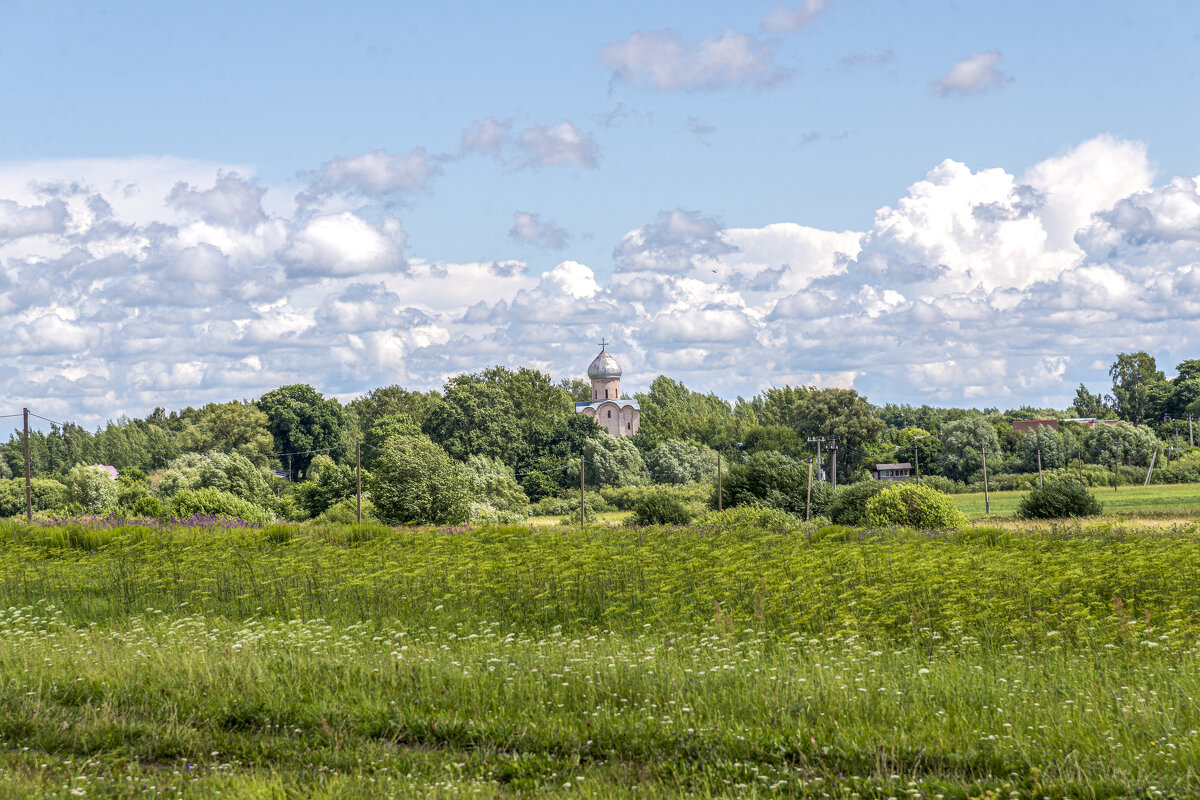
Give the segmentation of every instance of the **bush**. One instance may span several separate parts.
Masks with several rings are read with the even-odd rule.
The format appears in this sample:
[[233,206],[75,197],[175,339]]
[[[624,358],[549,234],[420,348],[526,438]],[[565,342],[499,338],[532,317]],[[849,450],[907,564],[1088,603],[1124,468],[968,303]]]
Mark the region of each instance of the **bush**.
[[799,529],[804,523],[796,517],[786,512],[777,509],[751,504],[718,511],[710,511],[695,520],[696,525],[709,526],[719,531],[740,531],[753,533],[760,532],[781,533]]
[[1062,477],[1046,482],[1043,488],[1034,488],[1022,499],[1017,513],[1019,517],[1026,519],[1044,519],[1089,516],[1101,514],[1102,504],[1076,479]]
[[396,436],[387,440],[375,461],[369,484],[370,495],[381,518],[386,523],[417,523],[451,525],[466,522],[470,514],[470,479],[461,465],[451,460],[445,451],[425,436]]
[[[751,504],[762,505],[780,509],[804,518],[808,499],[808,465],[777,452],[765,451],[751,454],[742,464],[732,464],[722,479],[723,503],[729,507]],[[809,515],[813,517],[825,514],[832,497],[832,490],[829,484],[815,481],[812,485],[812,499]],[[709,499],[710,509],[717,506],[715,489]]]
[[266,505],[274,497],[263,471],[244,456],[215,453],[186,453],[172,461],[158,484],[158,494],[169,497],[181,490],[210,488],[233,495],[247,502],[259,505]]
[[[496,511],[505,513],[506,518],[519,521],[529,513],[529,498],[515,478],[514,470],[498,459],[480,455],[471,455],[466,462],[466,468],[472,483],[472,497],[477,504],[488,506]],[[474,512],[472,517],[479,517]]]
[[633,522],[638,525],[667,525],[686,524],[694,516],[675,494],[661,491],[648,493],[634,507]]
[[895,525],[926,529],[960,528],[966,524],[966,518],[958,509],[950,496],[924,485],[906,482],[887,488],[868,501],[866,509],[866,521],[872,526],[881,527]]
[[[331,506],[307,524],[357,525],[357,507],[355,498],[350,498],[339,502]],[[364,499],[362,503],[362,516],[363,524],[379,524],[379,520],[374,507],[369,500]]]
[[106,468],[96,465],[84,465],[80,464],[72,468],[68,474],[65,482],[68,490],[70,502],[81,508],[86,514],[101,514],[116,506],[118,490],[116,478]]
[[838,525],[860,526],[866,523],[866,507],[869,500],[885,489],[885,484],[875,480],[868,480],[840,487],[834,492],[832,501],[828,508],[828,514],[831,520]]
[[162,502],[156,498],[148,496],[144,496],[137,499],[130,508],[131,512],[136,516],[160,519],[164,518],[167,514]]
[[275,515],[270,511],[247,501],[230,493],[207,487],[198,489],[179,489],[166,504],[170,514],[177,518],[183,518],[198,514],[212,515],[232,518],[254,523],[268,523],[274,521]]
[[[31,478],[31,495],[32,507],[35,512],[64,510],[68,502],[68,488],[58,481],[41,478]],[[25,483],[23,477],[0,482],[0,517],[24,516],[26,508],[25,497]]]

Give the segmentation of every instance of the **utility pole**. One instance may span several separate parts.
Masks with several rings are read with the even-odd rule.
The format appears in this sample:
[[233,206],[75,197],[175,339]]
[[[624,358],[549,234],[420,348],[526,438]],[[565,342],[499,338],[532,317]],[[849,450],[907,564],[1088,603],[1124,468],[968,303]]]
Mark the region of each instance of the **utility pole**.
[[1159,451],[1159,446],[1156,444],[1156,449],[1152,457],[1152,460],[1144,482],[1144,486],[1149,486],[1151,481],[1152,472],[1156,462],[1157,455]]
[[913,449],[915,472],[915,481],[918,486],[920,482],[919,465],[919,455],[915,438],[913,444]]
[[1041,453],[1040,448],[1037,451],[1037,459],[1039,482],[1039,488],[1043,488],[1043,479],[1042,466]]
[[289,482],[294,482],[294,476],[292,468],[292,457],[289,453],[288,458],[288,478]]
[[986,458],[986,449],[981,451],[984,483],[985,505],[985,514],[990,514],[990,499],[988,487],[988,482]]
[[720,453],[718,453],[717,460],[717,489],[718,511],[723,511],[722,482],[722,458]]
[[26,501],[27,523],[32,523],[31,482],[30,444],[29,435],[29,413],[28,408],[23,408],[24,432],[24,453],[25,475],[25,489]]
[[816,443],[817,448],[816,453],[816,463],[821,465],[821,443],[825,441],[825,437],[808,437],[807,440],[810,443]]
[[831,474],[831,488],[836,490],[837,472],[837,457],[838,445],[836,439],[832,439],[828,449],[830,450],[832,459]]
[[1189,446],[1194,448],[1193,418],[1190,413],[1188,417],[1189,431]]
[[813,461],[809,460],[808,477],[808,488],[806,502],[806,511],[805,520],[807,523],[810,519],[811,499],[812,489],[813,467]]
[[361,504],[362,496],[361,467],[361,440],[356,437],[356,482],[357,486],[356,490],[357,494],[356,502],[357,520],[358,524],[362,523]]
[[585,488],[584,457],[581,453],[580,460],[580,496],[581,502],[580,515],[581,531],[585,528]]

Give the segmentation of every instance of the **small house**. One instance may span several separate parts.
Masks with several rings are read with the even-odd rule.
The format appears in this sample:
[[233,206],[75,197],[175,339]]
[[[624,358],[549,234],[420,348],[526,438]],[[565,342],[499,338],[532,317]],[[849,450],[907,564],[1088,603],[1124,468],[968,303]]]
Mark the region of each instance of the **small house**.
[[912,476],[912,464],[908,462],[901,463],[883,463],[877,464],[873,470],[873,479],[881,481],[902,481],[909,480]]

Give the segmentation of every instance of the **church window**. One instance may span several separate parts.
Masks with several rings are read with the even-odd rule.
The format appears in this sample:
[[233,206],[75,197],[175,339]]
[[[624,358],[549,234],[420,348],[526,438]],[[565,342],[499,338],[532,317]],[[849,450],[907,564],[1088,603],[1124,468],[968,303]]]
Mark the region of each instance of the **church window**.
[[607,413],[607,417],[610,418],[611,418],[612,414],[610,409]]
[[630,429],[631,429],[631,423],[628,423],[627,421],[627,430]]
[[608,399],[609,397],[609,391],[607,388],[605,391],[605,398]]

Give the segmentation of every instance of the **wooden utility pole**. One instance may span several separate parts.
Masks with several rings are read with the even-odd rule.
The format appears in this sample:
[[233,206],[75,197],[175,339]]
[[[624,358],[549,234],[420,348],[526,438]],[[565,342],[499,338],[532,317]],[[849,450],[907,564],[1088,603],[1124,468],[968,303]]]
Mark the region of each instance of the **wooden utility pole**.
[[919,466],[919,456],[915,439],[914,438],[913,446],[915,473],[915,482],[919,485],[920,481]]
[[1042,466],[1041,453],[1040,448],[1037,451],[1038,478],[1039,480],[1039,488],[1043,488],[1043,479]]
[[29,413],[28,408],[23,408],[24,432],[24,449],[25,483],[26,509],[27,523],[32,523],[31,482],[31,467],[30,450],[29,427]]
[[831,488],[836,490],[837,470],[837,453],[838,447],[836,439],[830,441],[831,443],[829,449],[831,453],[832,464],[831,465]]
[[810,520],[811,499],[812,489],[813,467],[813,461],[809,460],[808,479],[808,486],[806,502],[806,513],[805,520],[806,522]]
[[988,480],[986,458],[986,451],[985,449],[981,451],[984,483],[985,505],[985,514],[990,514],[990,499],[988,487]]
[[808,437],[807,440],[810,443],[816,443],[817,447],[816,454],[816,463],[821,465],[821,444],[825,439],[825,437]]
[[357,521],[360,525],[362,521],[361,504],[362,496],[361,473],[361,443],[360,439],[356,438],[356,503]]
[[294,481],[294,477],[292,469],[292,457],[289,453],[288,458],[288,478],[289,482]]
[[719,512],[723,510],[723,495],[722,482],[722,459],[720,454],[718,452],[717,463],[717,490],[718,510]]
[[1149,486],[1151,481],[1152,472],[1156,462],[1157,455],[1159,451],[1159,446],[1156,444],[1156,449],[1152,457],[1152,460],[1144,482],[1144,486]]
[[581,501],[580,516],[581,532],[585,527],[585,486],[584,457],[581,453],[580,460],[580,497]]

